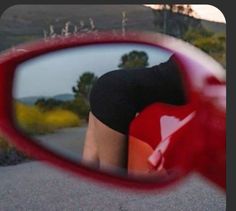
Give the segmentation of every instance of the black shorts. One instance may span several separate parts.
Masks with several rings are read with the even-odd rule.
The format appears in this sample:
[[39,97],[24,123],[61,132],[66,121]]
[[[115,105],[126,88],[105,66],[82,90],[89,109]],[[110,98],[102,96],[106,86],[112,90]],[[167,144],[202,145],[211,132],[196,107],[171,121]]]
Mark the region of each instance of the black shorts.
[[153,103],[160,102],[169,104],[180,105],[184,104],[186,102],[180,72],[171,57],[168,61],[159,65],[148,68],[127,70],[117,70],[106,73],[98,79],[90,93],[90,105],[92,114],[110,128],[127,135],[128,133],[130,123],[135,116],[139,112],[147,106]]

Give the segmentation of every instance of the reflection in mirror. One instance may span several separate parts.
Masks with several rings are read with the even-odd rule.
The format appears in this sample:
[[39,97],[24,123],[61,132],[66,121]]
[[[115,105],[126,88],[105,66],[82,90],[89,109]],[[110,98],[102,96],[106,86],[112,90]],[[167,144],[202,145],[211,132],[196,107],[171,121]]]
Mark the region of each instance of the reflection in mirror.
[[[79,47],[58,51],[32,59],[18,66],[15,80],[13,97],[14,96],[16,120],[17,126],[25,133],[30,136],[38,143],[49,149],[74,161],[81,163],[81,162],[105,169],[123,172],[127,172],[127,161],[128,157],[127,144],[125,148],[121,143],[127,141],[127,137],[121,133],[122,128],[114,134],[114,130],[101,122],[99,118],[90,113],[90,92],[100,76],[113,70],[121,71],[123,76],[134,71],[147,71],[148,68],[167,61],[170,57],[171,53],[159,48],[142,44],[104,44]],[[104,93],[100,93],[98,97],[92,97],[99,101],[99,96],[103,102],[105,111],[109,106],[105,106],[106,102],[110,101]],[[88,130],[88,127],[96,127],[102,129],[102,127],[108,127],[106,135],[102,134],[95,129]],[[114,80],[114,85],[118,83],[124,88],[123,79],[119,78]],[[111,87],[109,91],[111,95],[118,96],[116,90]],[[114,139],[108,141],[114,144],[113,149],[109,148],[106,138]],[[110,109],[110,113],[114,111],[121,112],[119,106]],[[118,160],[115,153],[117,153],[121,156]],[[93,141],[94,137],[101,140]],[[130,114],[124,113],[125,118]],[[98,157],[99,152],[103,155]],[[140,92],[143,90],[136,90],[135,91]],[[151,84],[148,80],[146,83]],[[98,143],[100,147],[96,147]]]

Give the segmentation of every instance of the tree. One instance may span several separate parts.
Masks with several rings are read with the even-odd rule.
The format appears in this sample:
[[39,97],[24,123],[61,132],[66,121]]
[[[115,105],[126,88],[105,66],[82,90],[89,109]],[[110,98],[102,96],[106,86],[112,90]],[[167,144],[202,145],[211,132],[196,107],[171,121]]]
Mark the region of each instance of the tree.
[[120,64],[118,66],[119,68],[126,69],[140,68],[147,67],[149,65],[148,60],[149,59],[147,53],[143,51],[138,51],[134,50],[128,53],[123,55],[121,58]]
[[206,29],[202,27],[198,29],[190,27],[186,32],[183,37],[184,40],[189,42],[192,43],[196,40],[203,38],[211,37],[215,34],[213,32]]
[[185,34],[183,37],[184,40],[190,43],[199,48],[211,56],[225,67],[226,65],[226,58],[225,54],[226,50],[226,42],[225,35],[223,34],[216,34],[210,31],[203,28],[197,30],[194,28],[190,28]]
[[160,28],[162,33],[167,34],[178,37],[181,37],[186,30],[187,30],[189,25],[194,24],[191,22],[191,18],[187,18],[182,15],[189,16],[193,16],[194,12],[190,5],[182,4],[163,4],[158,7],[158,9],[153,9],[154,18],[154,22],[155,26]]
[[97,75],[96,77],[95,74],[90,72],[84,72],[79,78],[77,81],[76,86],[74,86],[73,85],[72,90],[75,96],[75,98],[82,97],[88,102],[89,100],[89,95],[92,88],[97,79]]
[[81,119],[87,119],[88,117],[90,108],[86,99],[81,96],[76,97],[73,101],[69,101],[65,102],[64,106],[62,107],[65,109],[73,112],[78,115]]
[[64,102],[60,100],[57,100],[52,98],[44,99],[46,98],[42,98],[38,99],[35,103],[35,105],[43,111],[48,111],[53,109],[56,108],[63,106]]

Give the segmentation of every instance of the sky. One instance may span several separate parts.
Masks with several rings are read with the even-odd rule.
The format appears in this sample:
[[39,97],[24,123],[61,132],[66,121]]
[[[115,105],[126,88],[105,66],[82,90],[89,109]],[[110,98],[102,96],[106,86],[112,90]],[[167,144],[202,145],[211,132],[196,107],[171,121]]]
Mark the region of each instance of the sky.
[[45,96],[52,97],[59,94],[72,94],[72,86],[76,85],[76,82],[81,74],[87,71],[95,73],[96,76],[100,76],[105,73],[117,69],[121,56],[133,50],[144,51],[148,54],[149,60],[149,66],[153,66],[165,61],[170,57],[170,53],[156,47],[138,44],[108,44],[106,45],[102,45],[81,47],[77,47],[67,50],[58,51],[54,53],[47,54],[43,56],[30,60],[18,66],[14,86],[14,97],[18,99],[23,97],[40,96]]
[[[202,5],[198,4],[191,4],[192,8],[195,12],[196,13],[198,18],[218,22],[226,23],[226,22],[225,18],[223,14],[219,9],[214,6],[205,4]],[[147,4],[145,5],[154,8],[158,8],[158,5],[151,4]]]

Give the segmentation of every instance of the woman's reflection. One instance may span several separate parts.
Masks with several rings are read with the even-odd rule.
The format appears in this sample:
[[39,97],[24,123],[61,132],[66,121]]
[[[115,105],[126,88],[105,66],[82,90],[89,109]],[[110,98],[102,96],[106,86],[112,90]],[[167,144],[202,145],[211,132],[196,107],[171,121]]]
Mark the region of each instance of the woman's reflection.
[[183,105],[186,101],[185,94],[183,88],[181,76],[173,57],[172,55],[169,60],[158,65],[149,68],[131,69],[126,71],[122,70],[117,70],[106,73],[97,80],[90,94],[90,104],[91,110],[89,116],[89,121],[85,141],[83,153],[83,161],[94,165],[103,170],[109,170],[127,173],[128,149],[128,145],[129,125],[136,115],[146,107],[153,103],[157,102],[178,105]]

